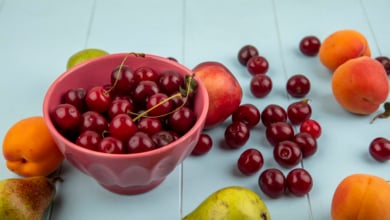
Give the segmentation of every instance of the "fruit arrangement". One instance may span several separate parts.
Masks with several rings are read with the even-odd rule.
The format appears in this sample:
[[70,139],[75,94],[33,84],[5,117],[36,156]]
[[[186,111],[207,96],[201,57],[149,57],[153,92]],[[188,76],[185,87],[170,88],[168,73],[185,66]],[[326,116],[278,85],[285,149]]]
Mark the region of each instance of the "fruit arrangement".
[[[272,159],[264,156],[260,148],[251,147],[239,152],[236,163],[237,170],[244,176],[258,175],[257,182],[258,187],[268,198],[279,198],[286,194],[301,197],[307,195],[314,186],[314,180],[309,171],[299,166],[303,160],[316,154],[319,148],[318,141],[322,134],[321,124],[312,115],[312,108],[307,97],[312,89],[310,80],[305,74],[295,74],[286,80],[286,93],[294,100],[286,107],[273,102],[262,109],[251,103],[242,103],[244,93],[242,88],[232,72],[223,63],[207,61],[201,63],[193,68],[194,75],[183,77],[174,71],[158,72],[147,66],[135,70],[121,63],[108,74],[108,83],[103,85],[93,85],[87,88],[73,88],[63,94],[61,102],[51,113],[51,117],[56,127],[63,135],[76,144],[89,150],[115,154],[129,154],[145,152],[163,147],[179,138],[191,129],[197,119],[193,111],[193,98],[196,94],[196,84],[193,78],[195,74],[205,85],[210,99],[205,128],[192,152],[192,156],[200,156],[212,151],[213,144],[222,142],[214,141],[207,131],[227,122],[224,132],[222,146],[236,152],[245,146],[257,126],[263,126],[265,138],[272,149]],[[313,57],[317,55],[320,61],[332,74],[331,89],[336,102],[345,110],[355,115],[370,115],[384,103],[385,113],[375,116],[373,120],[390,116],[390,105],[385,103],[390,90],[388,79],[390,68],[390,59],[384,56],[372,58],[368,42],[362,34],[354,30],[340,30],[331,34],[322,42],[314,35],[304,37],[297,46],[303,55]],[[383,207],[387,204],[389,186],[385,180],[371,175],[359,174],[348,177],[340,183],[333,197],[331,214],[333,219],[343,219],[347,216],[363,217],[367,219],[373,219],[377,213],[381,213],[382,219],[390,215]],[[254,191],[240,187],[227,187],[214,193],[183,219],[200,219],[211,218],[210,213],[219,213],[219,217],[225,219],[270,219],[270,215],[265,204]],[[250,78],[249,90],[252,96],[259,99],[266,98],[273,88],[272,79],[268,73],[270,64],[265,56],[261,55],[254,45],[245,45],[238,51],[237,60],[248,71]],[[379,162],[390,160],[390,141],[383,137],[378,137],[368,144],[367,154]],[[64,157],[57,157],[55,161],[45,163],[41,154],[39,158],[48,170],[37,169],[37,173],[7,166],[10,170],[22,176],[46,176],[53,172],[61,163]],[[95,49],[87,52],[86,57],[80,57],[80,53],[73,55],[68,62],[67,69],[89,59],[107,54],[107,52]],[[17,149],[12,143],[17,142],[11,129],[3,144],[3,154],[10,163]],[[264,168],[264,162],[273,159],[281,167]],[[363,201],[362,196],[370,201],[358,205],[363,211],[359,212],[355,209],[357,201]],[[24,155],[20,158],[28,161],[30,157]],[[55,149],[48,149],[54,155]],[[220,203],[229,204],[227,208]],[[173,58],[168,58],[174,62],[178,62]]]

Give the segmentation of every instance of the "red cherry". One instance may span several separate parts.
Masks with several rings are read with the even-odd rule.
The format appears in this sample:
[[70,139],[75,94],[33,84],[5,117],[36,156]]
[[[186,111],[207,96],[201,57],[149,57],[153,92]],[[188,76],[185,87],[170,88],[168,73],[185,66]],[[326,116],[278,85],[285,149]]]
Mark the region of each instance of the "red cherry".
[[250,58],[247,63],[247,69],[249,73],[253,75],[260,74],[264,74],[268,71],[269,65],[269,64],[266,58],[262,56],[254,56]]
[[205,133],[201,133],[196,145],[191,153],[193,155],[200,156],[198,155],[203,155],[207,153],[211,150],[213,143],[211,136]]
[[240,121],[244,123],[250,128],[252,128],[257,125],[260,121],[260,112],[256,106],[252,104],[241,104],[232,114],[232,121]]
[[305,55],[310,56],[314,56],[318,54],[321,44],[320,40],[317,37],[313,36],[305,36],[300,42],[299,47],[301,52]]
[[382,162],[389,160],[390,160],[390,142],[388,139],[381,137],[380,137],[373,139],[369,146],[369,152],[372,157],[376,160]]
[[251,45],[244,45],[239,51],[237,56],[238,60],[242,65],[246,66],[248,61],[251,57],[256,56],[259,54],[257,48],[255,46]]
[[300,132],[306,132],[310,134],[315,138],[318,139],[321,135],[322,130],[320,125],[316,120],[310,119],[306,119],[308,120],[303,121],[300,126]]
[[110,136],[104,138],[99,142],[98,147],[98,151],[100,152],[112,154],[121,154],[125,153],[125,149],[123,144],[120,140]]
[[287,116],[289,120],[293,125],[297,125],[302,123],[305,120],[310,118],[312,113],[312,110],[310,104],[309,104],[307,99],[305,99],[300,101],[291,103],[288,107],[287,110]]
[[300,163],[302,158],[302,154],[301,150],[298,145],[294,142],[289,140],[278,142],[274,148],[273,155],[276,162],[283,167],[288,168],[294,167]]
[[106,112],[108,110],[111,103],[111,97],[109,93],[103,86],[95,86],[88,90],[85,99],[87,105],[90,110],[102,113]]
[[110,136],[114,137],[120,140],[121,141],[126,141],[137,131],[137,127],[130,116],[127,114],[122,113],[117,115],[110,121],[109,126],[109,132]]
[[258,184],[263,193],[272,198],[277,198],[281,196],[285,193],[286,189],[286,179],[284,175],[279,169],[274,168],[271,168],[264,170],[260,175],[258,180]]
[[309,93],[310,89],[310,83],[309,79],[305,76],[301,74],[297,74],[290,77],[287,82],[286,87],[287,92],[293,97],[297,98],[301,98],[305,96]]
[[293,140],[300,148],[301,149],[303,158],[305,158],[311,156],[315,154],[317,150],[317,142],[315,138],[310,134],[306,132],[301,132],[295,135]]
[[261,152],[256,149],[252,148],[250,148],[241,153],[241,154],[237,162],[237,166],[240,172],[245,175],[252,175],[261,169],[264,163],[264,160],[262,155]]
[[246,124],[242,122],[238,121],[237,122],[233,122],[229,125],[226,127],[224,135],[226,144],[230,147],[230,148],[235,149],[242,147],[248,140],[250,135],[250,131]]
[[253,76],[250,82],[250,90],[252,94],[253,95],[257,98],[262,98],[268,95],[272,90],[273,85],[272,82],[271,78],[267,75],[263,74],[257,74]]
[[311,176],[309,172],[306,170],[302,168],[295,168],[288,173],[286,179],[288,192],[289,192],[296,196],[303,196],[310,192],[312,188],[313,184],[313,181]]
[[266,138],[268,141],[272,146],[276,146],[279,142],[286,140],[292,140],[294,137],[294,130],[291,124],[290,124],[286,122],[277,122],[270,124],[266,129],[265,134],[266,132]]

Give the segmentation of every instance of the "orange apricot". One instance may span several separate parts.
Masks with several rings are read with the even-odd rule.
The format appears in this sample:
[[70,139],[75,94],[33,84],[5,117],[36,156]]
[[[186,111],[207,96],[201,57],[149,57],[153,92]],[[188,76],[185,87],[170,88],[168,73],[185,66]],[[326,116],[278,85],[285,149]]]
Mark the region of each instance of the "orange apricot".
[[319,52],[319,58],[322,64],[326,67],[333,72],[337,67],[345,62],[350,59],[362,56],[371,56],[371,54],[368,42],[364,35],[357,31],[353,30],[340,30],[333,33],[326,38],[322,43]]
[[389,207],[390,203],[390,186],[387,181],[380,177],[369,174],[353,174],[348,176],[341,181],[337,187],[334,193],[331,205],[331,212],[332,220],[379,220],[390,219],[390,211]]
[[348,61],[338,67],[334,72],[332,78],[332,91],[335,98],[340,105],[346,110],[352,113],[366,115],[370,114],[376,111],[382,103],[386,101],[389,93],[389,81],[385,70],[381,63],[372,58],[364,56],[348,60]]

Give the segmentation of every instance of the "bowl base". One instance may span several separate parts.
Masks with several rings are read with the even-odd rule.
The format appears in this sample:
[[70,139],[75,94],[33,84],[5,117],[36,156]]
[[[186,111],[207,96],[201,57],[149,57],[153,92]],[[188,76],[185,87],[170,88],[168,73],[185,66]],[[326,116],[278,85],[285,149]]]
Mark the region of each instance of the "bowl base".
[[115,185],[109,185],[111,186],[101,184],[101,186],[102,186],[109,191],[119,194],[126,195],[133,195],[145,193],[155,188],[161,184],[165,179],[165,178],[158,180],[151,183],[147,185],[139,186],[122,187]]

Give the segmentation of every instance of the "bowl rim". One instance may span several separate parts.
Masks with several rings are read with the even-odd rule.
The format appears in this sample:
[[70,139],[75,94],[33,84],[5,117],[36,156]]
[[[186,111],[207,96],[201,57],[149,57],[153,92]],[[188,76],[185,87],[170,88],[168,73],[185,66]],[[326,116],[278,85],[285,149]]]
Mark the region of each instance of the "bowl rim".
[[[204,107],[201,112],[192,128],[176,140],[169,144],[159,148],[144,152],[119,154],[111,154],[90,150],[77,145],[63,136],[55,127],[50,117],[49,106],[49,101],[52,96],[53,91],[57,84],[69,75],[74,74],[77,70],[85,68],[85,66],[92,65],[108,58],[116,59],[123,58],[130,53],[113,53],[88,60],[69,69],[60,74],[49,86],[45,94],[43,104],[43,117],[46,124],[51,132],[56,138],[52,137],[57,143],[57,137],[60,142],[64,143],[75,151],[79,151],[84,154],[90,154],[95,157],[104,158],[115,158],[113,159],[122,158],[129,159],[133,158],[152,157],[169,151],[177,145],[184,142],[184,140],[194,133],[199,127],[203,127],[205,122],[209,106],[209,98],[207,90],[205,86],[199,78],[195,74],[194,78],[198,82],[197,91],[203,91],[197,94],[202,95],[201,99],[204,100]],[[182,64],[157,55],[142,53],[142,56],[164,62],[169,62],[170,65],[174,65],[177,69],[182,69],[185,74],[194,72]]]

